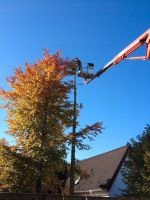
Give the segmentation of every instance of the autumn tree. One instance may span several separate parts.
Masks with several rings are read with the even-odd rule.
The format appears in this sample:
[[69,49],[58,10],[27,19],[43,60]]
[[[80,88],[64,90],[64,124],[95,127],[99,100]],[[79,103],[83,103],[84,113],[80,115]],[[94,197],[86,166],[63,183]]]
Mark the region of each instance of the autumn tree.
[[130,143],[128,145],[128,156],[125,162],[125,164],[122,172],[123,174],[123,179],[126,186],[127,186],[125,190],[123,191],[125,196],[149,196],[150,194],[150,125],[147,125],[144,130],[142,134],[138,135],[136,139],[131,139]]
[[35,187],[34,175],[34,168],[32,168],[32,164],[31,166],[32,160],[28,157],[26,157],[19,153],[17,150],[16,146],[12,146],[8,145],[8,143],[5,139],[1,139],[0,142],[0,160],[1,158],[0,167],[0,172],[1,170],[0,177],[0,191],[7,192],[13,192],[11,191],[19,192],[23,192],[21,191],[27,192],[31,192],[34,187]]
[[[66,142],[67,142],[82,150],[85,149],[89,149],[88,145],[84,144],[84,140],[87,138],[91,140],[99,133],[101,133],[102,127],[102,123],[96,123],[86,127],[77,132],[73,129],[72,133],[64,134],[68,128],[72,126],[74,127],[78,124],[77,120],[73,120],[79,115],[80,106],[76,103],[72,103],[70,99],[70,94],[74,85],[67,77],[75,74],[77,66],[74,62],[63,59],[58,51],[55,55],[51,55],[46,50],[44,53],[44,58],[31,65],[27,63],[25,65],[25,69],[18,67],[14,69],[14,75],[6,79],[11,90],[7,91],[2,89],[0,91],[0,96],[3,103],[1,107],[6,109],[7,112],[6,121],[8,125],[8,129],[7,133],[15,139],[15,145],[12,147],[2,140],[0,144],[1,148],[0,155],[2,159],[0,167],[3,172],[0,177],[0,191],[38,192],[42,192],[43,189],[55,191],[63,185],[64,187],[64,181],[62,177],[66,176],[66,165],[65,161],[66,153]],[[71,171],[73,177],[75,172],[73,167]],[[72,184],[72,189],[74,185],[74,178]]]
[[[30,65],[26,62],[24,70],[19,67],[15,68],[13,76],[7,78],[7,82],[11,90],[7,91],[1,89],[0,93],[1,99],[4,103],[1,107],[5,108],[7,112],[7,117],[6,121],[8,125],[8,129],[7,133],[15,138],[17,152],[28,160],[32,160],[31,164],[31,168],[33,172],[34,181],[36,180],[39,192],[41,192],[42,187],[41,186],[43,183],[51,187],[57,187],[59,182],[56,175],[62,168],[66,153],[64,142],[64,131],[67,127],[71,126],[72,106],[69,100],[69,96],[72,86],[70,82],[63,79],[68,73],[69,62],[60,57],[59,53],[51,55],[45,50],[43,59],[37,61],[37,63]],[[27,179],[24,175],[23,180]],[[1,188],[3,187],[1,182]]]

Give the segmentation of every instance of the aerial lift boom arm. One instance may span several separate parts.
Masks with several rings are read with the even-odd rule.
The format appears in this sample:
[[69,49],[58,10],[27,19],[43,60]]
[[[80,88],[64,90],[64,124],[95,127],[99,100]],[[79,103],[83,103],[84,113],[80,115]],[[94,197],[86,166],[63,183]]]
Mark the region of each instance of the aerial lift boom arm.
[[[134,41],[118,54],[109,62],[101,69],[88,81],[86,82],[88,83],[90,82],[97,77],[98,77],[108,69],[112,66],[118,64],[121,60],[126,59],[132,59],[130,60],[140,59],[145,60],[150,59],[150,29],[149,29],[146,31]],[[135,57],[127,58],[127,56],[137,49],[139,47],[144,44],[145,42],[146,44],[146,54],[145,56],[141,56]]]

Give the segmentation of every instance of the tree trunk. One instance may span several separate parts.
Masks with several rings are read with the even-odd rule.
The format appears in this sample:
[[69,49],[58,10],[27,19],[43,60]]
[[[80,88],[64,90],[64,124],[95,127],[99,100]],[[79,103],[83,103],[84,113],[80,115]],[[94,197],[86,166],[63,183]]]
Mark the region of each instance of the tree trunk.
[[71,161],[70,176],[70,195],[73,195],[74,191],[75,175],[75,146],[76,140],[75,136],[76,132],[76,122],[77,118],[76,107],[77,102],[76,104],[76,96],[77,94],[76,89],[77,91],[76,84],[76,74],[75,72],[74,81],[74,105],[73,120],[72,132],[73,136],[72,140],[71,155]]

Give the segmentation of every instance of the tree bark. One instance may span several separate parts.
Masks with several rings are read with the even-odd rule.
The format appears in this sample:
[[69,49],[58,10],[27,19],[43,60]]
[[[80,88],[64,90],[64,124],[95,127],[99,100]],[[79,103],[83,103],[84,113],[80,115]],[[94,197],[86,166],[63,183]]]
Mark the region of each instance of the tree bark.
[[71,160],[70,175],[70,195],[73,195],[74,193],[75,175],[75,148],[76,140],[75,136],[76,132],[76,123],[77,117],[76,106],[77,102],[76,98],[77,94],[76,81],[76,74],[75,72],[74,81],[74,105],[73,120],[72,133],[73,135],[72,140],[71,155]]

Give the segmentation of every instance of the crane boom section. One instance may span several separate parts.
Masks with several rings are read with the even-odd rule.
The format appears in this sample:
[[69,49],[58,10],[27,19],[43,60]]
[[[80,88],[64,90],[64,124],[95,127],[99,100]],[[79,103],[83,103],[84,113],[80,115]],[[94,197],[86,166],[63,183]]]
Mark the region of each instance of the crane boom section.
[[118,64],[121,60],[125,59],[128,55],[134,51],[139,47],[143,45],[145,42],[146,44],[146,55],[144,56],[134,57],[130,58],[133,60],[138,59],[147,60],[145,59],[150,59],[150,28],[146,31],[134,41],[130,44],[118,54],[109,62],[94,75],[92,79],[88,80],[87,83],[91,82],[91,81],[97,77],[98,77],[113,65],[114,65]]
[[148,39],[149,36],[150,38],[150,29],[149,29],[146,31],[134,41],[128,46],[117,55],[115,56],[113,60],[114,60],[114,64],[118,64],[118,62],[119,62],[125,58],[131,53],[146,42],[147,44],[150,43],[150,41],[146,39]]

